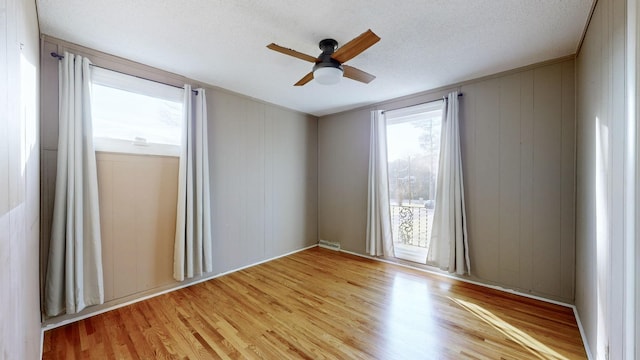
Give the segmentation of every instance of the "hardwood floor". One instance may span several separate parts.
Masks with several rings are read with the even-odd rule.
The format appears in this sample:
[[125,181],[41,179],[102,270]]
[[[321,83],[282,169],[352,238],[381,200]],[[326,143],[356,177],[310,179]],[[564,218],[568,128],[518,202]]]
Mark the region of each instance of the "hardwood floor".
[[575,319],[571,309],[385,263],[319,248],[314,248],[298,253],[45,332],[43,359],[299,359],[582,359],[586,356]]

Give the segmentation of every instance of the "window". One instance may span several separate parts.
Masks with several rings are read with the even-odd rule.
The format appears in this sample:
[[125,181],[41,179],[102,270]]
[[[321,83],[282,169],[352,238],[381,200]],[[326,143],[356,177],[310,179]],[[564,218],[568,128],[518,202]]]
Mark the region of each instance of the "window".
[[426,256],[426,251],[430,237],[435,205],[436,183],[439,158],[443,101],[436,101],[425,104],[386,112],[387,132],[387,152],[390,207],[394,248],[397,257],[415,261],[423,261]]
[[143,79],[96,67],[93,67],[92,80],[92,108],[94,144],[97,151],[178,156],[180,149],[182,126],[183,89]]

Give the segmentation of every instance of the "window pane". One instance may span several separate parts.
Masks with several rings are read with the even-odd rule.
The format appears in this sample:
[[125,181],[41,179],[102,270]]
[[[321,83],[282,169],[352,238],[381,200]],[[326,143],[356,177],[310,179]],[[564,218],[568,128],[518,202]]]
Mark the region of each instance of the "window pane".
[[436,102],[389,112],[385,114],[387,122],[387,152],[390,202],[390,211],[392,219],[392,233],[396,257],[419,262],[426,256],[425,252],[430,236],[435,203],[437,174],[439,159],[442,113],[442,102]]
[[400,204],[418,204],[423,205],[428,200],[435,200],[435,184],[439,159],[441,120],[441,110],[436,113],[415,117],[409,121],[397,122],[387,126],[389,180],[391,201]]
[[100,68],[93,67],[92,102],[93,132],[97,151],[114,151],[119,152],[170,155],[177,154],[181,142],[183,89]]
[[137,138],[143,138],[150,143],[180,145],[181,139],[182,103],[152,97],[105,86],[94,84],[92,108],[94,137],[127,140],[133,141]]

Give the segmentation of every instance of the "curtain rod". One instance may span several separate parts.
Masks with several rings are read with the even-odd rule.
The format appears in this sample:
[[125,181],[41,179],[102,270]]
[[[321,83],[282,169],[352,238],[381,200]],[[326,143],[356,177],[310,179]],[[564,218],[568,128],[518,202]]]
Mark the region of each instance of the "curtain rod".
[[[390,111],[393,111],[406,108],[409,107],[422,105],[442,100],[442,101],[446,101],[446,96],[443,96],[442,99],[434,100],[429,101],[415,104],[410,105],[402,107],[385,110],[382,111],[383,114]],[[463,95],[463,93],[458,93],[458,97],[464,96]]]
[[[90,64],[91,66],[122,74],[153,82],[173,87],[183,89],[182,87],[171,84],[165,83],[160,81],[149,79],[139,76],[129,74],[119,71],[93,64]],[[55,52],[51,52],[50,55],[53,57],[59,59],[57,60],[61,60],[65,57]],[[197,90],[192,90],[192,91],[195,95],[199,95]]]

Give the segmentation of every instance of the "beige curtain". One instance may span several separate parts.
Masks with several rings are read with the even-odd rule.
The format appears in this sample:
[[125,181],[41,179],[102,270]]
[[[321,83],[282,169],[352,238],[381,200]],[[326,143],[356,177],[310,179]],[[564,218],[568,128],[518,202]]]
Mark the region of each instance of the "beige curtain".
[[372,112],[371,117],[370,144],[368,189],[367,226],[366,235],[366,250],[369,255],[374,256],[384,256],[393,257],[394,253],[392,240],[388,177],[386,133],[386,123],[383,112],[377,110]]
[[174,278],[179,281],[213,271],[212,264],[211,224],[207,129],[207,119],[206,96],[204,88],[193,92],[190,85],[185,85],[183,113],[183,122],[181,152],[179,163],[179,181],[176,228],[174,251]]
[[440,153],[436,190],[436,197],[432,233],[429,245],[426,262],[449,272],[459,274],[470,273],[469,249],[466,225],[467,220],[465,209],[462,164],[460,145],[459,120],[458,111],[458,92],[454,91],[448,94],[443,112]]
[[96,160],[94,151],[91,112],[91,78],[90,61],[86,58],[65,52],[64,56],[59,65],[59,130],[56,183],[54,200],[53,219],[45,284],[45,311],[48,316],[55,316],[63,313],[72,314],[78,312],[90,305],[100,304],[104,302],[103,280]]

